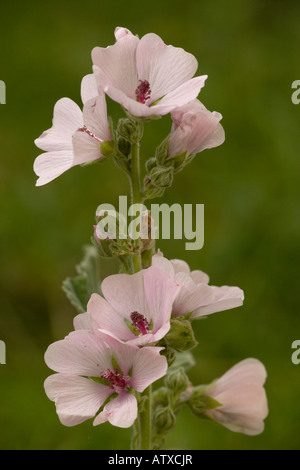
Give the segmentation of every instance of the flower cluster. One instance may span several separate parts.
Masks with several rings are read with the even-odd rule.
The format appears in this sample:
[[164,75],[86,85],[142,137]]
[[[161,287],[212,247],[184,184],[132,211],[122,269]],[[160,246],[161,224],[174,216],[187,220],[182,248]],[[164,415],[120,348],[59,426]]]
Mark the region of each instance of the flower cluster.
[[[45,362],[55,373],[45,380],[45,390],[49,399],[55,402],[57,413],[62,424],[72,427],[94,417],[93,425],[98,425],[106,421],[121,428],[135,426],[133,448],[160,448],[166,433],[174,427],[177,414],[183,405],[188,405],[197,416],[213,419],[231,430],[253,435],[262,432],[268,411],[264,385],[266,374],[264,366],[257,359],[248,359],[236,365],[218,380],[209,385],[192,385],[186,373],[193,360],[190,350],[198,344],[193,331],[193,322],[208,315],[242,306],[244,298],[243,290],[234,286],[215,286],[210,284],[208,275],[200,270],[191,270],[185,260],[168,260],[155,246],[155,241],[108,237],[103,240],[95,228],[92,251],[87,252],[77,278],[65,280],[64,289],[79,312],[74,319],[74,330],[65,338],[50,345],[45,354]],[[140,203],[162,194],[172,183],[173,175],[184,168],[198,152],[223,144],[225,136],[220,113],[208,111],[197,98],[207,76],[194,77],[198,64],[194,56],[180,48],[165,45],[161,38],[154,34],[147,34],[140,39],[124,27],[115,29],[115,44],[105,48],[97,47],[92,51],[93,73],[84,77],[81,86],[82,110],[68,98],[60,99],[54,107],[53,126],[34,142],[45,152],[37,157],[34,164],[38,186],[48,183],[73,166],[113,158],[119,167],[128,174],[131,185],[132,203]],[[139,143],[142,137],[144,122],[170,113],[172,124],[169,135],[157,148],[154,156],[147,161],[143,188],[139,179]],[[88,261],[100,254],[101,256],[116,257],[120,262],[120,272],[92,283],[94,263]],[[123,107],[126,117],[119,120],[117,128],[107,116],[106,95]],[[144,210],[142,224],[144,233],[151,232],[151,214]],[[151,385],[163,377],[165,382],[151,394]],[[151,431],[143,432],[143,422]]]

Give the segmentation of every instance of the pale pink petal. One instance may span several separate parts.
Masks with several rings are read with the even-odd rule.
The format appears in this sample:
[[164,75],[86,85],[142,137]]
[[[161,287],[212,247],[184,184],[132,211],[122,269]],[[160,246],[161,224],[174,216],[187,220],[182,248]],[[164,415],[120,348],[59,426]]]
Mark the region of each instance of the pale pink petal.
[[263,387],[267,375],[264,365],[256,359],[251,358],[240,362],[213,384],[206,394],[217,400],[222,405],[206,412],[206,414],[231,430],[237,432],[241,432],[250,435],[256,435],[262,432],[264,428],[263,421],[268,414],[268,407],[266,394]]
[[142,37],[138,45],[136,53],[136,59],[138,75],[139,80],[146,80],[150,83],[151,93],[150,104],[171,92],[188,80],[193,77],[197,69],[198,65],[197,61],[193,55],[179,48],[164,44],[161,38],[155,34],[149,33]]
[[190,274],[190,269],[188,263],[183,260],[176,259],[172,259],[171,262],[174,269],[175,273],[182,272]]
[[209,277],[207,274],[200,270],[192,270],[190,274],[191,277],[196,284],[204,283],[207,284],[209,283]]
[[138,85],[138,81],[135,58],[136,54],[136,50],[139,40],[137,37],[130,34],[120,36],[115,44],[106,48],[95,47],[92,52],[92,58],[93,62],[96,67],[94,71],[98,85],[104,88],[108,86],[116,88],[123,92],[131,98],[135,99],[135,91]]
[[74,161],[74,165],[86,163],[96,160],[102,157],[100,150],[100,142],[94,138],[90,136],[87,132],[79,130],[74,135],[72,140],[73,144]]
[[98,95],[98,90],[95,75],[93,74],[89,74],[85,76],[84,76],[81,83],[81,97],[83,104],[90,100]]
[[165,274],[162,271],[159,267],[151,266],[144,273],[144,287],[147,300],[150,311],[150,316],[153,321],[153,328],[154,332],[161,328],[165,323],[169,323],[172,311],[172,305],[174,300],[180,289],[180,286],[173,281]]
[[46,378],[44,385],[46,393],[49,399],[55,402],[57,413],[62,424],[66,426],[73,426],[79,424],[95,415],[104,402],[114,391],[106,386],[86,378],[78,376],[61,374],[55,374]]
[[95,419],[93,423],[94,426],[101,424],[107,421],[113,425],[122,428],[127,428],[132,426],[134,422],[137,417],[137,401],[135,397],[131,394],[126,392],[121,392],[118,396],[110,401],[105,406],[103,410]]
[[177,88],[166,95],[155,105],[149,108],[153,111],[153,114],[163,115],[166,114],[180,106],[181,106],[197,97],[201,89],[204,85],[207,75],[206,75],[193,78],[184,83]]
[[152,383],[165,375],[168,367],[166,358],[159,353],[164,348],[153,347],[149,347],[145,346],[137,351],[134,357],[132,373],[130,384],[133,388],[139,392],[142,392]]
[[130,319],[130,314],[136,311],[150,320],[150,312],[144,289],[144,271],[139,272],[131,275],[127,274],[118,274],[109,276],[103,280],[101,287],[104,297],[115,310],[124,318]]
[[214,296],[211,302],[206,305],[204,304],[195,310],[191,318],[195,318],[200,316],[207,315],[218,312],[238,307],[242,305],[244,300],[244,292],[240,288],[233,286],[224,286],[220,287],[214,286],[209,286],[213,291]]
[[94,328],[97,328],[105,330],[113,334],[117,337],[123,340],[130,340],[134,335],[126,325],[122,316],[112,308],[112,306],[102,297],[94,292],[91,297],[89,301],[87,306],[87,310],[92,318],[94,323]]
[[107,115],[107,108],[106,103],[105,94],[103,90],[99,91],[98,96],[95,97],[87,101],[83,109],[83,118],[85,126],[100,140],[103,142],[111,139],[108,120]]
[[131,31],[129,29],[122,27],[116,27],[115,30],[114,34],[117,41],[121,39],[125,36],[128,35],[132,35]]
[[[178,316],[193,312],[194,312],[196,308],[197,313],[200,309],[198,309],[199,305],[205,305],[210,303],[214,300],[214,295],[213,291],[209,285],[205,284],[200,284],[188,288],[183,285],[178,295],[175,300],[173,307],[173,315]],[[195,313],[193,313],[192,318],[195,318]]]
[[45,354],[45,361],[49,368],[57,372],[66,374],[90,376],[93,377],[100,377],[104,371],[112,367],[110,350],[99,336],[91,331],[83,330],[78,330],[70,333],[65,339],[52,343],[48,348]]
[[34,162],[34,171],[39,178],[36,183],[36,186],[41,186],[53,180],[69,169],[74,165],[73,158],[73,154],[72,150],[57,150],[41,154],[37,157]]
[[225,140],[225,133],[224,129],[221,124],[217,124],[217,126],[215,127],[195,150],[196,151],[193,152],[198,153],[206,149],[213,148],[214,148],[223,144]]
[[[137,101],[136,102],[136,97],[132,98],[128,96],[121,90],[111,86],[105,86],[104,89],[105,93],[113,100],[117,102],[121,105],[132,115],[137,117],[146,118],[158,114],[155,110],[155,106],[151,107]],[[165,112],[161,114],[166,114]]]
[[79,314],[74,318],[73,322],[74,328],[76,330],[89,330],[93,331],[93,321],[91,315],[90,315],[87,313],[81,313],[83,314]]
[[78,128],[82,127],[83,123],[82,113],[77,104],[68,98],[62,98],[56,103],[54,108],[53,125],[50,129],[44,132],[40,137],[35,140],[35,145],[41,149],[47,151],[60,150],[58,151],[66,150],[70,151],[72,148],[72,136]]
[[155,266],[160,268],[164,273],[170,277],[170,279],[173,279],[175,274],[173,264],[168,259],[164,257],[159,253],[156,253],[152,258],[152,266]]

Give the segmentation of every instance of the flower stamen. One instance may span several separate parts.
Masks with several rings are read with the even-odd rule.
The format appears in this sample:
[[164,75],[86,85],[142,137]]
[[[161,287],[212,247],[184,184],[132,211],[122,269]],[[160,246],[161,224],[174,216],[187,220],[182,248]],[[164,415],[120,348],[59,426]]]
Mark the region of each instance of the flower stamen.
[[139,80],[140,84],[136,89],[135,93],[138,102],[145,104],[145,103],[149,98],[150,100],[151,91],[149,82],[146,80]]
[[140,334],[144,335],[148,333],[150,328],[150,323],[143,315],[136,311],[135,311],[130,314],[131,323],[134,330],[134,333],[138,335]]
[[109,387],[113,389],[113,390],[117,392],[123,390],[125,390],[128,386],[130,378],[129,376],[124,376],[124,375],[121,371],[117,370],[112,371],[109,369],[100,376],[109,383]]

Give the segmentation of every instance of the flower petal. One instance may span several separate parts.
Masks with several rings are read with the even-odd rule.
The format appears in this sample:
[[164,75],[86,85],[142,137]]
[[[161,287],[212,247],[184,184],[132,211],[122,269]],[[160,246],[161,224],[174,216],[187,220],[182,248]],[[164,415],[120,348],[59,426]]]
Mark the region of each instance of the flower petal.
[[74,158],[72,150],[63,150],[59,151],[57,150],[55,151],[47,152],[40,155],[35,159],[33,168],[35,173],[39,177],[36,183],[36,186],[41,186],[53,180],[69,169],[74,165]]
[[134,335],[126,325],[123,318],[119,313],[115,311],[109,303],[98,294],[94,293],[91,297],[87,305],[87,309],[94,323],[94,327],[105,330],[111,333],[120,339],[124,340],[128,340],[133,339]]
[[201,306],[194,311],[192,318],[193,318],[218,312],[238,307],[242,305],[244,300],[244,294],[243,290],[238,287],[232,286],[223,286],[219,287],[215,286],[209,286],[213,291],[214,296],[212,301],[206,305]]
[[100,377],[104,371],[112,367],[111,360],[111,354],[109,349],[103,340],[97,335],[91,331],[83,330],[78,330],[71,333],[65,338],[50,345],[45,354],[45,363],[54,371],[66,374]]
[[198,65],[196,58],[191,54],[185,51],[181,48],[175,47],[171,45],[167,46],[157,34],[149,33],[142,37],[137,47],[136,58],[138,77],[141,81],[146,80],[149,82],[151,90],[151,103],[173,91],[189,79],[193,77],[197,69]]
[[137,401],[135,397],[131,394],[126,392],[121,392],[117,397],[112,400],[105,406],[103,410],[95,419],[93,423],[94,426],[101,424],[107,421],[109,421],[112,425],[123,428],[127,428],[133,425],[134,422],[137,417]]
[[187,81],[174,90],[167,94],[155,105],[149,108],[152,110],[153,114],[164,115],[180,106],[181,106],[196,98],[204,85],[207,75],[195,77]]
[[74,135],[72,140],[73,144],[74,160],[74,165],[86,163],[96,160],[102,157],[100,150],[100,142],[95,139],[96,138],[91,137],[88,133],[84,131],[78,130]]
[[139,272],[131,275],[127,274],[118,274],[109,276],[103,280],[101,287],[104,296],[111,306],[124,318],[130,319],[130,314],[136,311],[147,318],[150,319],[150,313],[147,300],[144,289],[144,275],[143,270]]
[[83,377],[63,374],[53,374],[46,379],[44,385],[46,393],[49,399],[55,402],[57,413],[62,424],[66,426],[73,426],[79,424],[95,415],[103,403],[113,392],[110,388],[94,381]]
[[51,128],[43,133],[40,137],[35,140],[35,145],[41,149],[47,151],[60,150],[58,151],[66,150],[70,151],[72,148],[72,136],[77,129],[83,126],[82,112],[77,104],[68,98],[61,98],[55,105],[54,109],[53,124]]
[[117,42],[113,45],[106,48],[95,47],[92,52],[92,59],[95,66],[94,71],[98,85],[104,88],[107,86],[111,86],[122,91],[131,98],[135,99],[135,91],[138,85],[138,81],[135,58],[136,54],[136,50],[139,40],[137,37],[130,34],[125,35],[119,35]]
[[89,74],[85,76],[84,76],[81,83],[81,98],[84,105],[85,103],[93,98],[97,97],[98,93],[98,90],[95,75],[93,74]]
[[107,115],[107,108],[106,103],[105,94],[103,90],[99,91],[99,95],[87,101],[83,109],[83,118],[85,126],[99,139],[103,142],[111,139],[108,120]]

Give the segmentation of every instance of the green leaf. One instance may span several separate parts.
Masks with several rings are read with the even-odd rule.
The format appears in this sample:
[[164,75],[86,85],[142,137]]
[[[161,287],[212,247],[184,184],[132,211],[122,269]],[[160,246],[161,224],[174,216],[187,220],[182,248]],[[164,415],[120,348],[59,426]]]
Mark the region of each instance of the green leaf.
[[63,281],[62,288],[66,294],[71,303],[76,309],[80,313],[86,312],[86,307],[92,293],[96,293],[101,294],[100,285],[100,280],[98,270],[98,256],[96,247],[89,245],[83,247],[84,255],[83,260],[76,266],[77,276],[73,277],[69,277]]

